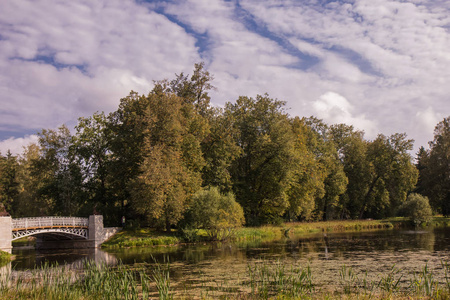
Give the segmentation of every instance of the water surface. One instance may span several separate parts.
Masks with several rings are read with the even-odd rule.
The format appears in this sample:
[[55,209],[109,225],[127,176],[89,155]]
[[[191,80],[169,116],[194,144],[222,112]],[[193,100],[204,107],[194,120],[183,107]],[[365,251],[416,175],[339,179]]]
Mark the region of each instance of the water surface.
[[12,265],[13,270],[28,270],[45,263],[69,264],[75,266],[81,266],[84,259],[93,259],[113,264],[119,261],[126,265],[141,266],[150,266],[156,262],[170,262],[171,278],[176,289],[185,290],[197,286],[213,289],[223,285],[236,286],[247,280],[249,266],[264,263],[281,263],[291,268],[311,268],[315,284],[323,288],[331,287],[337,284],[343,266],[350,268],[359,276],[365,275],[369,279],[376,280],[394,267],[400,270],[404,276],[403,283],[407,284],[414,275],[428,265],[438,279],[444,283],[444,270],[441,263],[450,260],[450,228],[437,228],[426,230],[388,230],[319,234],[306,236],[293,236],[270,242],[228,243],[205,243],[186,245],[159,247],[144,247],[107,250],[54,250],[40,251],[28,248],[13,248],[13,254],[17,256]]

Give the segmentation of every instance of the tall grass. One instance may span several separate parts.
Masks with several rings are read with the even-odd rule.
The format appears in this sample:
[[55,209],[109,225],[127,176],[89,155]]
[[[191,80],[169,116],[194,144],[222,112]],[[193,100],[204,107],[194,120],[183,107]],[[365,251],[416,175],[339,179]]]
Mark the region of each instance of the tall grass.
[[[449,275],[450,267],[448,263],[443,261],[442,266],[445,277],[438,280],[434,271],[427,264],[408,280],[404,271],[393,266],[385,273],[380,274],[369,281],[367,272],[357,273],[350,267],[344,265],[338,270],[340,281],[332,292],[318,283],[309,264],[301,267],[277,261],[262,260],[247,264],[247,275],[236,284],[225,281],[217,282],[213,290],[210,285],[197,286],[192,292],[186,285],[183,291],[174,291],[170,275],[171,269],[169,262],[128,266],[121,264],[113,266],[86,261],[83,270],[72,270],[64,266],[44,264],[38,268],[30,271],[3,274],[0,278],[0,299],[62,299],[66,300],[115,299],[175,299],[191,299],[202,295],[201,299],[213,299],[217,298],[228,299],[449,299],[450,293]],[[214,280],[209,277],[203,280]]]
[[309,265],[304,268],[295,268],[291,266],[289,267],[279,261],[272,263],[264,261],[263,262],[251,265],[248,265],[248,271],[249,279],[248,284],[251,288],[251,294],[260,298],[265,299],[279,295],[287,296],[295,298],[311,294],[314,290],[314,286],[311,271]]

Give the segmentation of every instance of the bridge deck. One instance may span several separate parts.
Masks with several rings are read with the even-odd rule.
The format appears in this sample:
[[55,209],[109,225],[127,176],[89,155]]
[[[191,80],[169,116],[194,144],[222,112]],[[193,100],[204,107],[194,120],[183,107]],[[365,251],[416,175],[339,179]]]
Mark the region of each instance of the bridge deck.
[[17,228],[13,228],[12,230],[13,232],[16,231],[31,230],[40,229],[44,229],[61,228],[75,228],[88,229],[88,226],[79,226],[65,225],[63,226],[57,225],[53,226],[41,226],[31,227]]
[[89,224],[89,218],[69,217],[37,217],[35,218],[20,218],[12,219],[12,231],[17,231],[33,229],[38,229],[61,228],[88,228]]

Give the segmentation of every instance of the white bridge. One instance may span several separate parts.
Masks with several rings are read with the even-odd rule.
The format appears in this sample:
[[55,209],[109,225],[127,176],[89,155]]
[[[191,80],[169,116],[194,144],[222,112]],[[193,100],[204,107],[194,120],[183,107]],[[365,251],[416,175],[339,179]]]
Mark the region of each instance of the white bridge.
[[23,237],[46,233],[51,233],[57,235],[62,235],[69,238],[81,238],[88,239],[89,220],[88,218],[70,217],[40,217],[36,218],[20,218],[12,219],[12,240],[14,241]]
[[111,236],[120,230],[118,227],[104,228],[102,215],[92,215],[88,218],[72,217],[62,217],[58,216],[50,217],[14,218],[7,216],[0,217],[0,250],[11,252],[12,248],[12,241],[29,236],[36,236],[36,248],[46,249],[55,248],[92,248],[97,247]]

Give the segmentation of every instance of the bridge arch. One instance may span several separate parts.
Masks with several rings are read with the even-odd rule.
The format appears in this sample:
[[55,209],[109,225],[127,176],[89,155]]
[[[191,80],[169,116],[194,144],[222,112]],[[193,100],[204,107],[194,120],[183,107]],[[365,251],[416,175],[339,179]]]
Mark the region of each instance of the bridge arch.
[[40,236],[44,235],[49,236],[55,236],[55,237],[59,236],[70,239],[88,239],[89,235],[88,234],[88,229],[78,228],[50,228],[46,229],[30,229],[18,231],[12,231],[12,241],[25,237],[30,236]]
[[36,218],[20,218],[12,219],[12,241],[21,238],[28,236],[41,235],[47,235],[62,236],[71,239],[76,238],[89,239],[89,218],[69,217],[38,217]]

